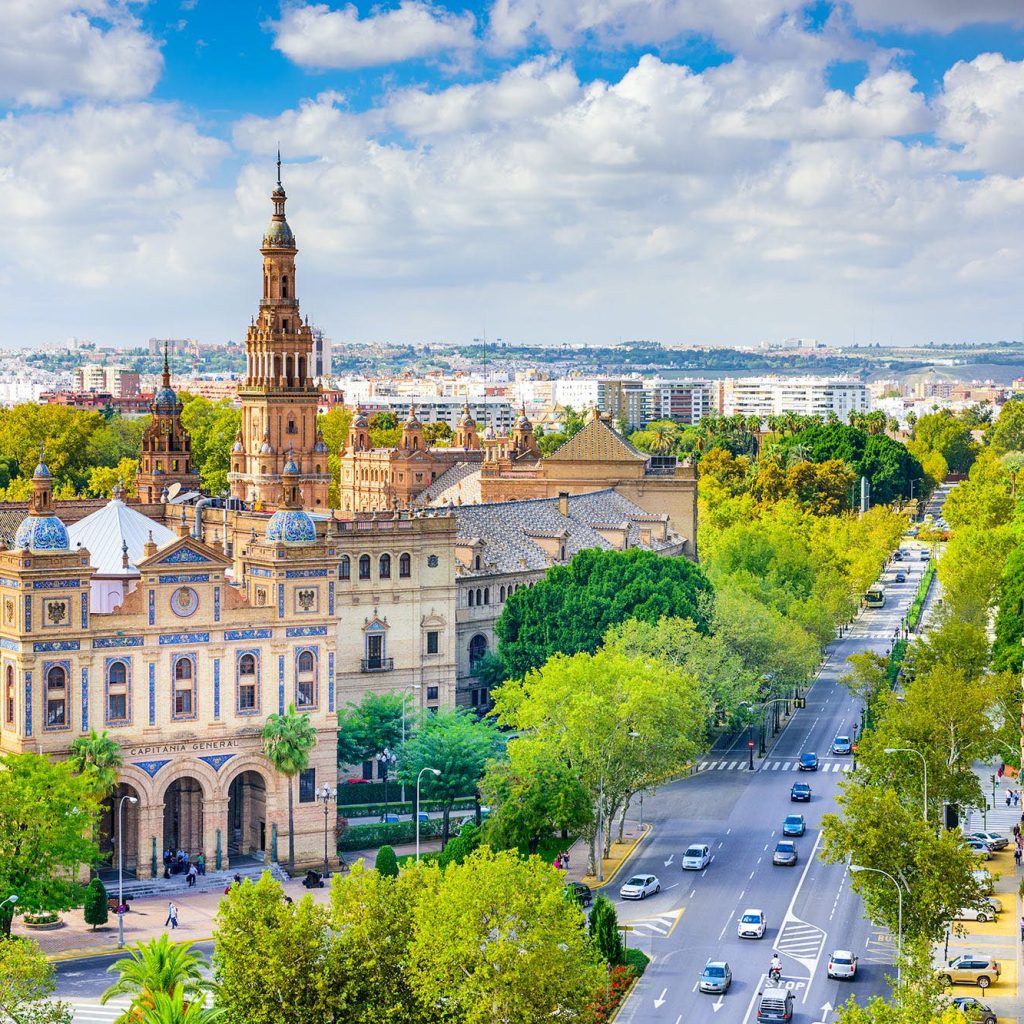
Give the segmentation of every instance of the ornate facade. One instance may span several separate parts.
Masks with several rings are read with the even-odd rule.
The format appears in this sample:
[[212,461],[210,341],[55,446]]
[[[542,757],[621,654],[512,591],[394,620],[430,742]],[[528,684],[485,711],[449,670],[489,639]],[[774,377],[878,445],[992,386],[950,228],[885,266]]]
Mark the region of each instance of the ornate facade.
[[178,484],[181,491],[200,491],[200,478],[192,462],[191,439],[181,422],[182,405],[171,385],[167,350],[165,345],[162,385],[155,395],[151,407],[153,418],[143,434],[137,483],[140,501],[148,504],[162,501],[171,485]]
[[292,460],[299,468],[299,485],[304,507],[313,510],[327,510],[330,477],[327,462],[327,447],[315,424],[319,393],[314,377],[312,328],[301,317],[297,296],[295,261],[297,250],[295,238],[285,216],[286,195],[281,183],[279,159],[277,186],[272,194],[273,213],[260,250],[263,256],[263,291],[258,315],[248,327],[246,342],[247,375],[237,391],[242,405],[242,424],[232,452],[229,480],[232,497],[264,507],[273,507],[279,496],[285,463]]

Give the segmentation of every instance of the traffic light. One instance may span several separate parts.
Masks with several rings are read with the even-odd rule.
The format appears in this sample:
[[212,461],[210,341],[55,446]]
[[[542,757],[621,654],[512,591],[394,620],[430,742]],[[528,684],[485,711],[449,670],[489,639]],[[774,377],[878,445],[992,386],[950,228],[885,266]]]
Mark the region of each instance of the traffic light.
[[802,697],[795,697],[794,702],[795,708],[800,709],[806,709],[806,698]]

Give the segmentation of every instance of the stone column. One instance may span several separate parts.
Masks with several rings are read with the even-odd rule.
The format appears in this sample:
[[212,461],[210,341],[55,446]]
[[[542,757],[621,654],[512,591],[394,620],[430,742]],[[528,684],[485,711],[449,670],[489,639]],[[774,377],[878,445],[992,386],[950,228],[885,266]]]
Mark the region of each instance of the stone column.
[[[163,823],[163,804],[139,804],[138,826],[139,862],[136,875],[141,879],[160,877],[163,871],[162,856],[164,848]],[[152,852],[154,838],[156,842],[156,872],[153,871]]]
[[227,832],[228,798],[224,795],[208,800],[204,809],[203,850],[206,861],[208,873],[216,870],[216,854],[218,846],[218,832],[222,856],[221,869],[225,870],[230,866],[227,852],[228,840]]

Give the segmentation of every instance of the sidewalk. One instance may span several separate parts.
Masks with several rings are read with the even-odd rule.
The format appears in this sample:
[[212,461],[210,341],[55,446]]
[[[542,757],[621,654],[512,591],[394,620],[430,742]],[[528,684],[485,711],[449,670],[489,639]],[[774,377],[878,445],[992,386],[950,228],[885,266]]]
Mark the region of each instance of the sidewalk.
[[[612,842],[610,856],[602,861],[603,880],[599,883],[595,876],[588,874],[589,846],[584,840],[578,839],[569,850],[569,866],[565,871],[567,882],[580,882],[594,888],[610,884],[639,845],[651,833],[651,825],[645,824],[641,832],[639,821],[626,820],[622,843]],[[612,834],[618,836],[618,823],[616,822]]]
[[[125,942],[127,946],[167,933],[179,941],[202,942],[212,940],[217,907],[224,894],[222,890],[199,892],[181,887],[169,896],[142,897],[131,901],[131,910],[124,918]],[[94,930],[84,922],[82,909],[60,914],[65,926],[51,930],[28,928],[20,917],[15,918],[11,933],[34,939],[50,960],[67,960],[117,953],[117,915],[110,915],[107,924]],[[302,875],[282,883],[282,889],[296,901],[309,892],[317,902],[327,903],[330,893],[329,883],[322,889],[306,890],[302,884]],[[369,866],[373,866],[376,849],[345,852],[345,860],[351,866],[361,859]],[[178,909],[178,929],[165,926],[168,899],[172,899]],[[440,850],[440,839],[421,840],[421,852]],[[395,854],[415,853],[415,843],[396,845]]]

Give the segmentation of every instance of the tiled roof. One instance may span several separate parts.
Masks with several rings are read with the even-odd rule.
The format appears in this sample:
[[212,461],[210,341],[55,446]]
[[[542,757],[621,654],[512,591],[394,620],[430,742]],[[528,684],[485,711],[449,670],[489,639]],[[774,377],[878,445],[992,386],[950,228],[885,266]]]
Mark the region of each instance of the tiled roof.
[[[144,558],[144,547],[151,531],[154,542],[160,547],[177,538],[176,534],[160,522],[151,519],[117,499],[113,499],[104,506],[78,522],[67,527],[72,551],[80,545],[89,550],[91,563],[99,576],[137,576],[136,563]],[[130,568],[123,568],[122,552],[126,542]]]
[[598,416],[594,416],[571,438],[566,441],[549,456],[547,461],[591,461],[610,462],[637,461],[648,462],[649,456],[639,450],[610,427]]
[[461,461],[447,469],[432,482],[428,488],[418,494],[415,500],[417,505],[426,505],[443,506],[449,504],[478,504],[481,500],[480,474],[481,462],[469,462]]
[[[494,563],[497,570],[486,568],[486,572],[509,572],[547,569],[552,563],[550,555],[531,538],[566,536],[567,558],[587,548],[610,549],[615,546],[594,528],[614,523],[616,529],[627,528],[629,547],[641,547],[641,535],[637,522],[656,519],[611,488],[602,490],[568,497],[568,515],[564,516],[559,512],[559,498],[549,498],[456,506],[449,511],[456,517],[457,543],[465,545],[477,539],[483,542],[482,559],[484,564]],[[683,540],[670,531],[666,542],[655,541],[648,547],[657,551],[679,545]]]

